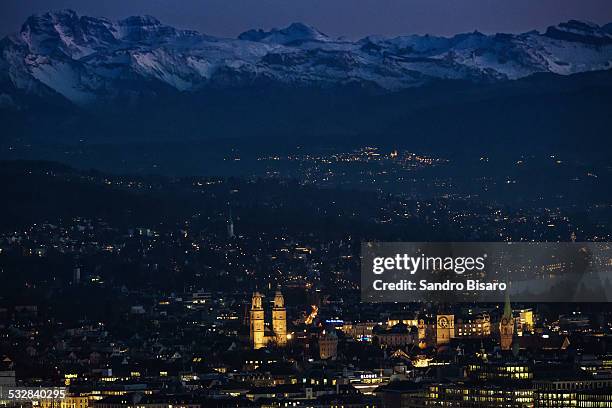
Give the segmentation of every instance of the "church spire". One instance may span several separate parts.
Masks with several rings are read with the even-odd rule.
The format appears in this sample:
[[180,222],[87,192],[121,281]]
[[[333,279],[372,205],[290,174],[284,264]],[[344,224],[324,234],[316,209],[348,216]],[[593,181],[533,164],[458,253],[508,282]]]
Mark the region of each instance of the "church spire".
[[253,293],[250,314],[250,338],[254,349],[259,349],[265,347],[264,320],[264,311],[262,301],[262,295],[257,291]]
[[513,340],[514,328],[514,321],[510,302],[509,293],[506,289],[505,297],[505,301],[504,310],[500,323],[500,345],[502,350],[510,350],[512,345]]
[[284,298],[279,286],[275,294],[272,312],[272,318],[273,330],[276,339],[277,345],[281,346],[285,346],[287,342],[286,307],[285,309]]
[[513,317],[512,314],[512,310],[510,300],[509,290],[505,290],[505,301],[504,308],[503,317],[510,319]]

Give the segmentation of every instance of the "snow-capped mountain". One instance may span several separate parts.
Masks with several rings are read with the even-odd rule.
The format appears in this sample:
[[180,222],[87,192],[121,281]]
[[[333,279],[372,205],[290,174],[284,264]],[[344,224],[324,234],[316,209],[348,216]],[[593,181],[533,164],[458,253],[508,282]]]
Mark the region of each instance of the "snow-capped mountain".
[[160,89],[193,92],[211,87],[239,87],[267,84],[322,87],[352,83],[391,91],[421,85],[437,79],[460,79],[478,82],[486,82],[517,79],[539,72],[547,72],[565,75],[612,68],[612,25],[601,26],[572,20],[549,28],[543,33],[505,34],[485,35],[477,32],[445,37],[411,35],[392,38],[369,37],[356,41],[334,39],[307,25],[295,23],[283,29],[246,31],[236,39],[218,38],[167,26],[151,16],[131,17],[117,21],[78,15],[73,11],[67,10],[30,16],[19,32],[0,41],[0,95],[15,90],[37,95],[56,93],[79,105],[112,99],[118,96],[140,97],[156,93]]
[[280,44],[290,46],[295,46],[303,43],[312,41],[317,42],[325,42],[330,40],[327,36],[314,28],[301,23],[294,23],[283,29],[274,29],[270,31],[258,30],[250,30],[241,34],[238,38],[239,40],[254,41],[272,44]]

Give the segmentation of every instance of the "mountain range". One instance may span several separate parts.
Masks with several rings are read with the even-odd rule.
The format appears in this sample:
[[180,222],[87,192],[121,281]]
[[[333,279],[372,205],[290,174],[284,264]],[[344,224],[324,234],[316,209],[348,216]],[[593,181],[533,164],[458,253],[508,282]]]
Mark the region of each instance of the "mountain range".
[[70,9],[34,15],[27,19],[19,32],[0,40],[0,108],[18,106],[24,95],[84,106],[121,99],[133,102],[166,93],[197,93],[210,89],[248,88],[269,85],[294,88],[326,88],[340,86],[352,86],[387,93],[418,87],[440,80],[458,80],[487,84],[520,79],[539,73],[566,75],[612,69],[612,23],[603,26],[574,20],[550,27],[544,32],[487,35],[475,32],[446,37],[426,35],[409,35],[392,38],[368,37],[355,41],[333,38],[308,25],[295,23],[281,29],[246,31],[234,39],[220,38],[169,26],[150,16],[136,16],[117,21],[80,15]]

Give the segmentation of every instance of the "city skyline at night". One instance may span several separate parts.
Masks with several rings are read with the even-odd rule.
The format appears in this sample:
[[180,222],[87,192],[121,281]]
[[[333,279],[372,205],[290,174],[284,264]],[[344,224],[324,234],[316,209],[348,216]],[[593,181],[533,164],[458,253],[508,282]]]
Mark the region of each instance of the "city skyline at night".
[[0,7],[0,390],[0,408],[423,408],[427,407],[488,408],[612,408],[612,142],[612,8],[609,1],[351,1],[81,1],[61,0],[20,2],[9,0]]

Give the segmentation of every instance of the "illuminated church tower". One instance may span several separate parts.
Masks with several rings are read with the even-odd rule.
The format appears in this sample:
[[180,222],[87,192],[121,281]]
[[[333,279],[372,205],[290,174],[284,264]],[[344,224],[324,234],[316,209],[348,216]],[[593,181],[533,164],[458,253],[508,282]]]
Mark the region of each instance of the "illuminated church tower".
[[275,294],[273,307],[272,312],[272,324],[273,330],[275,337],[276,343],[280,346],[285,346],[287,341],[286,311],[284,304],[284,298],[279,288]]
[[454,333],[455,329],[454,324],[454,315],[449,315],[445,314],[443,315],[437,315],[436,330],[436,344],[441,345],[448,344],[451,339],[455,337]]
[[508,291],[506,291],[506,295],[504,308],[504,312],[501,319],[500,326],[500,346],[502,350],[511,350],[512,345],[513,341],[514,328],[514,324],[511,306]]
[[423,343],[426,339],[426,328],[425,321],[422,319],[420,319],[418,323],[418,337],[419,341],[423,341]]
[[250,339],[253,345],[253,349],[259,349],[265,347],[264,319],[264,311],[262,303],[262,296],[258,291],[253,294],[250,315]]

